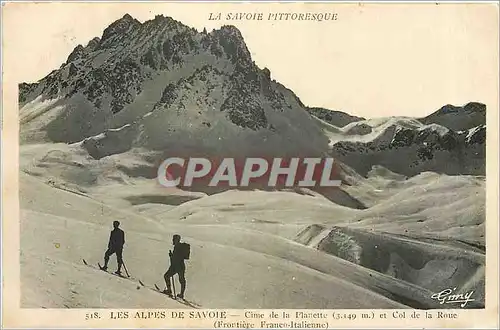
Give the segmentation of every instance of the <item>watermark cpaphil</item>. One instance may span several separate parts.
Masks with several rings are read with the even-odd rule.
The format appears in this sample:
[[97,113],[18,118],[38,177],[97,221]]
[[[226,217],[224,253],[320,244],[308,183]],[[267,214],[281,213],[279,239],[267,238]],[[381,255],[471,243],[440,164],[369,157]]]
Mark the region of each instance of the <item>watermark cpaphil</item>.
[[259,186],[292,188],[293,187],[337,187],[341,185],[341,180],[334,178],[340,174],[333,158],[261,158],[255,157],[243,158],[212,158],[194,157],[190,158],[172,157],[164,160],[158,168],[157,177],[160,184],[165,187],[190,187],[197,183],[202,183],[212,187],[246,187]]

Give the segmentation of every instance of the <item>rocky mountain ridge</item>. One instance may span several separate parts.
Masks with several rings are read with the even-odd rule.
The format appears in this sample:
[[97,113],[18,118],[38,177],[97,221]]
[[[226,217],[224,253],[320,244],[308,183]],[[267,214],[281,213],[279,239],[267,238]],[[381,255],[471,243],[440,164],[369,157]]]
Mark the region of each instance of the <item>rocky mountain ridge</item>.
[[413,176],[425,170],[449,174],[485,174],[485,104],[472,102],[462,107],[447,105],[425,118],[364,119],[341,112],[307,106],[289,89],[272,79],[269,69],[260,69],[253,61],[240,31],[232,26],[224,26],[217,30],[199,32],[161,14],[143,24],[127,14],[105,29],[101,37],[90,40],[86,46],[78,45],[59,68],[36,83],[20,85],[21,143],[60,142],[80,145],[95,159],[139,149],[158,151],[160,159],[168,154],[235,156],[292,156],[297,157],[330,155],[364,175],[375,165],[382,165],[395,172]]
[[455,131],[463,131],[486,124],[486,105],[478,102],[470,102],[462,106],[456,106],[448,104],[431,114],[418,120],[424,124],[437,124],[448,128]]
[[[58,100],[50,106],[42,106],[23,123],[22,140],[28,143],[40,138],[40,134],[29,134],[35,131],[45,131],[45,141],[73,143],[100,136],[98,145],[106,145],[106,137],[100,134],[126,127],[122,133],[128,132],[119,151],[136,147],[143,147],[162,150],[176,144],[185,148],[204,150],[211,149],[215,152],[269,154],[323,154],[327,149],[327,140],[296,95],[272,79],[270,71],[256,66],[239,30],[232,26],[226,26],[208,33],[204,31],[200,33],[168,17],[156,16],[153,20],[142,23],[126,15],[105,29],[101,38],[94,38],[85,46],[77,46],[64,64],[37,83],[20,85],[19,99],[21,108],[49,100]],[[97,157],[103,157],[116,152],[105,146],[88,150]]]
[[362,175],[366,175],[374,165],[381,165],[397,173],[412,176],[425,171],[430,171],[452,175],[485,175],[486,139],[486,123],[461,131],[456,131],[435,123],[425,125],[416,120],[408,121],[404,119],[394,119],[379,126],[371,126],[366,122],[356,122],[346,131],[355,131],[363,133],[358,135],[348,135],[346,139],[339,138],[336,142],[332,143],[332,155],[338,159],[350,165]]
[[361,117],[353,116],[341,111],[332,110],[318,107],[306,107],[310,114],[330,124],[340,128],[345,126],[350,123],[365,120],[365,118]]

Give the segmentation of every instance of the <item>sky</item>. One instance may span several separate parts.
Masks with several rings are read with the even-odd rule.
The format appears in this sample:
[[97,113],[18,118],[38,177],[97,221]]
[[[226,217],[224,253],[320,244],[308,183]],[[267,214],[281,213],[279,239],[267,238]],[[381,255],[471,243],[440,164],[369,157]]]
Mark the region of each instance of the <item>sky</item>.
[[[3,6],[4,67],[11,71],[10,79],[19,82],[34,82],[60,66],[78,44],[84,45],[95,36],[100,37],[107,26],[127,13],[142,22],[160,14],[171,17],[200,31],[205,27],[209,31],[222,25],[234,25],[240,30],[256,64],[271,71],[271,77],[295,92],[306,105],[327,108],[365,117],[380,117],[393,115],[418,117],[430,114],[446,104],[462,105],[472,101],[497,104],[498,77],[498,7],[492,4],[328,4],[288,4],[154,3],[48,3],[28,4],[10,3]],[[284,12],[295,13],[337,13],[337,21],[213,21],[208,18],[219,12],[223,14],[243,12],[262,13],[265,17],[270,13]]]

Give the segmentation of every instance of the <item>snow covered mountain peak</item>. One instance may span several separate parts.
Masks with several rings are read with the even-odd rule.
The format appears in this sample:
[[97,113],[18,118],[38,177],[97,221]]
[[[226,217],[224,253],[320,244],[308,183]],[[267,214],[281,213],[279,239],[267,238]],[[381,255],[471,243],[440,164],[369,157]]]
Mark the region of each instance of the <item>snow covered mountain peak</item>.
[[[448,111],[443,117],[442,112],[426,120],[402,117],[380,118],[355,122],[349,124],[335,132],[330,133],[330,143],[334,157],[348,164],[361,174],[365,175],[376,165],[381,165],[397,173],[412,176],[425,171],[431,171],[455,175],[466,174],[485,175],[485,151],[486,133],[485,116],[481,122],[481,115],[472,117],[462,112],[454,110],[452,116]],[[461,130],[453,130],[458,127],[467,129]],[[479,125],[468,128],[474,123]]]
[[[78,45],[60,68],[34,84],[20,84],[19,99],[24,120],[21,137],[24,142],[46,141],[72,143],[83,141],[93,156],[98,158],[140,147],[157,150],[173,147],[202,151],[211,150],[217,153],[274,155],[282,153],[299,156],[324,154],[328,149],[328,139],[294,93],[271,79],[271,72],[256,65],[240,31],[234,26],[226,25],[209,33],[191,28],[171,18],[158,15],[154,19],[141,23],[128,14],[108,26],[101,37],[90,40],[86,46]],[[102,134],[126,125],[127,129],[120,131],[120,147],[111,139],[102,138]],[[26,109],[37,109],[36,113],[26,114]],[[95,143],[90,143],[95,136],[99,136]]]

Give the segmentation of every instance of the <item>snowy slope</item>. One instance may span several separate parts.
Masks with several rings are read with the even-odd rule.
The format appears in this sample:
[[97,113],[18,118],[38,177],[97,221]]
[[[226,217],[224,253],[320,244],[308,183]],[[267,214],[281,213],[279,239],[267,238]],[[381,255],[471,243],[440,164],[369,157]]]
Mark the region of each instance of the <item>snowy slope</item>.
[[[188,297],[207,308],[443,308],[430,298],[441,282],[476,291],[479,301],[470,307],[482,307],[484,295],[485,143],[486,127],[480,104],[458,108],[446,107],[425,119],[402,117],[367,119],[305,106],[292,91],[272,79],[270,70],[256,67],[239,31],[231,26],[200,33],[168,17],[158,16],[144,24],[127,15],[107,27],[102,36],[74,49],[64,64],[36,83],[20,85],[20,167],[22,307],[54,308],[109,307],[119,308],[144,307],[183,308],[177,303],[131,282],[89,269],[80,262],[83,257],[93,264],[102,260],[113,220],[120,220],[127,236],[124,257],[129,271],[148,285],[162,284],[173,233],[179,233],[192,245],[192,257],[188,264]],[[334,156],[342,186],[334,189],[244,190],[212,189],[202,185],[188,190],[160,187],[156,180],[158,164],[171,155],[229,157]]]
[[[23,174],[21,178],[22,224],[22,280],[24,284],[23,303],[29,306],[60,307],[106,306],[135,307],[170,307],[172,302],[125,281],[103,274],[91,272],[81,264],[81,257],[94,263],[101,260],[107,241],[112,220],[119,220],[128,235],[124,255],[129,271],[148,285],[160,282],[167,265],[166,250],[171,249],[170,240],[172,233],[180,233],[192,246],[193,257],[188,264],[188,297],[204,306],[214,308],[371,308],[404,307],[396,301],[414,307],[429,308],[435,303],[429,299],[431,290],[422,285],[370,269],[297,243],[283,235],[291,227],[297,233],[309,223],[334,215],[341,217],[338,208],[322,198],[298,196],[292,193],[258,193],[254,199],[251,192],[226,192],[224,197],[217,195],[187,202],[153,218],[147,218],[135,212],[132,207],[116,208],[103,204],[98,200],[51,187],[36,179]],[[453,249],[440,248],[431,242],[435,252],[453,256]],[[280,218],[274,216],[289,209],[291,205],[297,205],[295,210]],[[90,279],[95,283],[101,283],[99,292],[87,286]],[[220,295],[229,285],[232,289],[231,295]],[[40,291],[34,287],[45,287],[53,289]],[[397,245],[390,237],[382,240]],[[309,218],[304,215],[308,212],[317,213]],[[67,270],[73,275],[68,277],[62,272]],[[52,202],[55,197],[61,202],[56,205]],[[121,299],[122,295],[131,295],[126,299]]]
[[[189,261],[188,296],[203,306],[233,308],[348,308],[397,307],[398,303],[424,309],[435,305],[429,298],[436,286],[425,283],[426,273],[416,271],[409,256],[390,257],[389,268],[375,268],[334,253],[326,244],[335,225],[357,241],[364,242],[363,251],[373,254],[373,239],[382,248],[400,252],[408,243],[397,235],[404,234],[414,241],[426,237],[426,244],[416,243],[426,256],[423,262],[431,268],[442,259],[449,259],[446,269],[453,269],[453,260],[463,260],[459,277],[454,283],[465,283],[480,293],[483,252],[467,244],[457,249],[460,240],[484,246],[484,214],[478,213],[473,225],[470,215],[484,207],[484,186],[473,178],[448,177],[434,174],[407,180],[380,168],[368,181],[360,181],[355,175],[351,193],[364,202],[374,189],[384,191],[374,206],[366,210],[358,210],[336,204],[320,195],[301,195],[291,192],[231,191],[209,196],[159,188],[146,179],[126,177],[122,180],[99,180],[97,185],[85,185],[85,181],[68,185],[58,162],[44,161],[45,167],[32,167],[33,156],[45,148],[30,145],[22,148],[22,166],[33,175],[21,174],[22,241],[22,280],[26,285],[22,301],[28,306],[63,307],[93,306],[154,307],[169,307],[170,301],[158,300],[141,288],[104,275],[95,275],[105,288],[99,296],[86,284],[93,273],[82,268],[81,257],[93,263],[100,261],[107,243],[111,222],[118,219],[127,233],[127,243],[124,257],[130,272],[148,284],[162,283],[162,275],[168,265],[165,257],[170,245],[171,235],[179,233],[192,244],[193,258]],[[311,236],[312,243],[295,242],[298,232],[319,225],[321,229]],[[465,263],[463,248],[475,256],[471,267]],[[234,290],[229,297],[221,294],[229,284]],[[52,290],[36,291],[35,287],[56,287]],[[117,291],[129,294],[131,298],[121,299]],[[448,206],[445,222],[440,208]],[[454,203],[469,199],[470,203],[462,203],[458,209]],[[475,182],[477,195],[468,187]],[[135,299],[138,290],[145,296]],[[69,279],[64,275],[63,271],[73,274]],[[443,272],[444,278],[452,273]],[[401,270],[405,276],[397,275]]]
[[433,291],[437,291],[444,286],[460,287],[465,291],[472,290],[484,300],[485,290],[485,179],[480,177],[438,175],[434,173],[424,173],[409,179],[380,167],[370,173],[368,179],[349,188],[349,192],[371,207],[342,216],[341,220],[331,216],[329,223],[318,223],[307,226],[297,237],[297,241],[349,261]]
[[[167,252],[171,247],[171,235],[178,231],[192,246],[192,258],[188,264],[188,288],[186,292],[191,299],[207,308],[367,308],[374,305],[387,308],[403,306],[375,292],[338,277],[343,272],[356,271],[362,279],[370,276],[361,268],[357,269],[339,259],[323,256],[317,259],[317,252],[292,242],[254,230],[242,229],[229,225],[220,227],[207,221],[205,225],[177,226],[166,217],[162,223],[151,221],[132,213],[103,205],[92,199],[50,187],[33,178],[21,175],[22,222],[21,269],[23,288],[23,306],[52,308],[61,307],[142,307],[183,308],[167,298],[151,293],[128,282],[99,272],[92,272],[80,263],[82,257],[93,263],[101,260],[106,246],[112,220],[120,220],[127,236],[124,257],[129,271],[147,284],[160,283],[167,266]],[[392,285],[390,278],[382,279],[386,286]],[[220,294],[231,286],[231,295]],[[52,202],[55,197],[60,201],[57,206]],[[255,239],[267,241],[264,245]],[[94,290],[98,282],[100,289]]]

